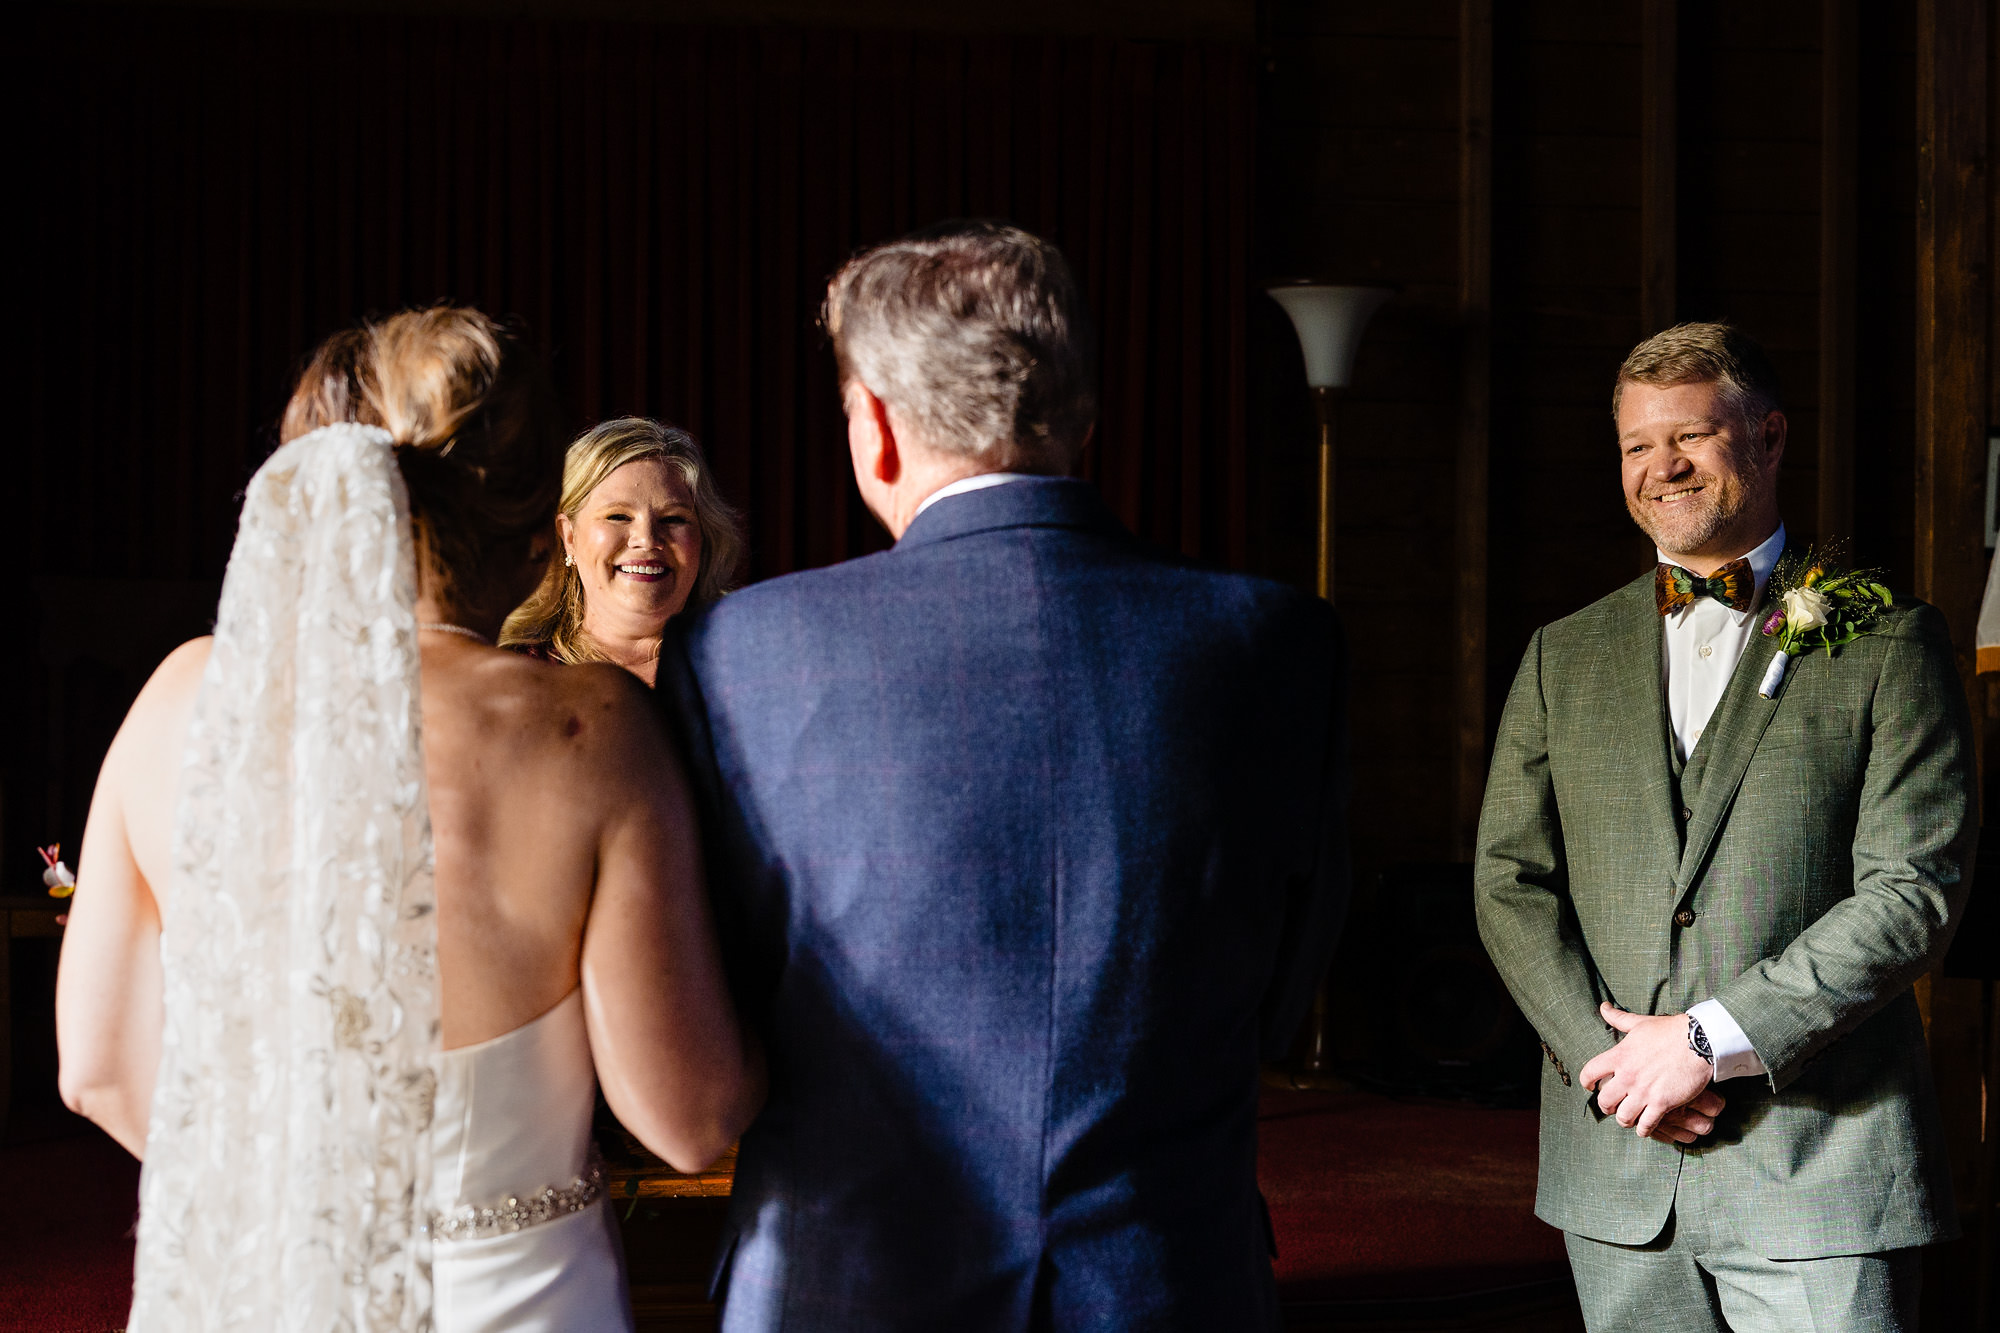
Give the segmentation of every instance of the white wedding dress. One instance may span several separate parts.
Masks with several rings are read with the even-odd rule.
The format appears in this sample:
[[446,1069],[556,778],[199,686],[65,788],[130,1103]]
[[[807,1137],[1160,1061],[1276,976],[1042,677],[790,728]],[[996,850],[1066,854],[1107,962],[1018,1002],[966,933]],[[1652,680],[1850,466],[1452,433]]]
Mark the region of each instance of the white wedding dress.
[[414,549],[406,491],[386,431],[341,424],[287,442],[249,483],[180,778],[171,891],[163,901],[161,1056],[142,1173],[131,1333],[456,1333],[631,1329],[620,1251],[589,1145],[595,1075],[578,993],[519,1029],[463,1050],[440,1050],[432,841],[422,740]]
[[602,1177],[590,1136],[595,1082],[579,991],[574,991],[545,1014],[500,1037],[440,1054],[433,1134],[434,1316],[437,1333],[594,1333],[632,1329],[620,1245],[602,1193]]

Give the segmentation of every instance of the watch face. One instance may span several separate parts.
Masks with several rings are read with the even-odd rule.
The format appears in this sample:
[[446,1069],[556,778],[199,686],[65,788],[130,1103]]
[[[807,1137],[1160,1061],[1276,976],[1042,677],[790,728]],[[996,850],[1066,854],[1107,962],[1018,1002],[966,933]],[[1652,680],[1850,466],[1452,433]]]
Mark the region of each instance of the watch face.
[[1698,1020],[1689,1015],[1689,1047],[1698,1055],[1712,1064],[1714,1059],[1711,1045],[1705,1031]]

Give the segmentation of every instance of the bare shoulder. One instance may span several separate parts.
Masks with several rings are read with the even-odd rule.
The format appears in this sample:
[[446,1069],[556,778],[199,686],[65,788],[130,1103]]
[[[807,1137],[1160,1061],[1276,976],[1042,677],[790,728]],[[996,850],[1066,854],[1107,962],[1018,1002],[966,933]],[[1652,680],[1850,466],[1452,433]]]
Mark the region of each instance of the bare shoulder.
[[627,671],[614,665],[594,663],[563,667],[562,729],[564,737],[587,756],[606,758],[656,753],[662,748],[663,734],[652,692]]
[[605,664],[566,665],[509,653],[485,653],[459,679],[454,693],[471,715],[479,736],[558,757],[560,762],[591,764],[632,752],[632,746],[656,745],[659,729],[648,690],[623,669]]
[[120,842],[157,897],[166,884],[173,812],[189,728],[212,647],[212,638],[204,637],[187,642],[169,654],[151,676],[130,709],[104,760],[86,834],[87,855],[97,829],[97,846]]
[[163,745],[177,755],[196,701],[214,641],[211,635],[187,641],[168,655],[157,667],[133,703],[113,751],[143,749],[150,758]]
[[668,742],[650,690],[622,668],[606,664],[555,665],[529,662],[544,671],[536,681],[530,758],[525,766],[544,775],[542,791],[561,790],[568,818],[593,827],[605,838],[633,823],[656,823],[683,789],[681,769]]
[[183,643],[162,660],[140,695],[142,701],[150,695],[166,700],[190,699],[198,689],[214,643],[213,636],[202,636]]

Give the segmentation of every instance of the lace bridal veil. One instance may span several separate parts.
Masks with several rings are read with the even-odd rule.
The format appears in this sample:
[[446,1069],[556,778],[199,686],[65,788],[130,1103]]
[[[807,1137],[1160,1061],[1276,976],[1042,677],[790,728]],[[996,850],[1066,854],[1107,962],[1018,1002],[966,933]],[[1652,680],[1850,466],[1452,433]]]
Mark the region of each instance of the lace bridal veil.
[[336,424],[283,445],[250,482],[222,593],[216,632],[189,735],[161,943],[165,982],[163,1049],[142,1177],[133,1333],[167,1330],[416,1330],[430,1328],[430,1123],[439,1035],[430,831],[421,741],[415,566],[408,499],[387,431]]

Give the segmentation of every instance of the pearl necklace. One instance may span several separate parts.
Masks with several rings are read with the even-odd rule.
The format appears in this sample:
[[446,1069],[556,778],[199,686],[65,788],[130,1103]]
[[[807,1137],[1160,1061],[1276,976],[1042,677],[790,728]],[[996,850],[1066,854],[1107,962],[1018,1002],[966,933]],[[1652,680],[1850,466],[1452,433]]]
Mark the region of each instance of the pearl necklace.
[[420,631],[432,631],[450,633],[465,637],[487,646],[492,646],[492,641],[486,636],[474,630],[458,625],[441,622],[419,622],[416,627]]

